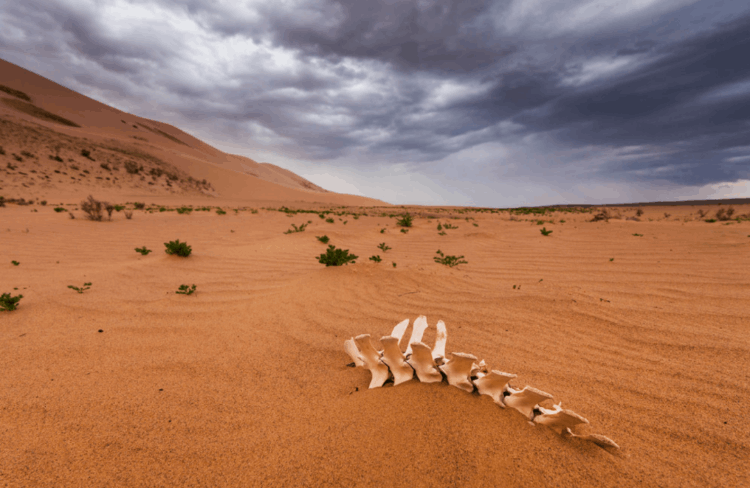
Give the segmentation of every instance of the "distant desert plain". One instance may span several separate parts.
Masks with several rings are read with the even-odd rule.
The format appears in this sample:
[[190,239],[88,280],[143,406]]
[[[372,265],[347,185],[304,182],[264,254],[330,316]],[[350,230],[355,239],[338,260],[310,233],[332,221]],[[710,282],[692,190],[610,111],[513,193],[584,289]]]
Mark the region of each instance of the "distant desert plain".
[[[117,110],[0,60],[0,292],[11,309],[0,312],[0,486],[406,486],[689,486],[750,487],[750,204],[746,202],[493,209],[391,205],[374,199],[329,192],[282,168],[222,152],[176,128]],[[350,365],[343,341],[369,333],[376,348],[398,322],[422,315],[429,321],[423,342],[432,346],[438,319],[447,325],[447,353],[472,353],[493,369],[515,374],[512,387],[532,386],[555,397],[540,404],[547,409],[558,403],[589,420],[572,429],[578,435],[602,434],[616,442],[619,449],[559,434],[490,399],[443,383],[408,382],[369,390],[370,372]],[[326,266],[318,260],[332,246],[358,256],[346,266]],[[89,196],[104,203],[101,221],[89,220],[82,204]],[[190,256],[169,255],[165,243],[178,240],[191,246]]]

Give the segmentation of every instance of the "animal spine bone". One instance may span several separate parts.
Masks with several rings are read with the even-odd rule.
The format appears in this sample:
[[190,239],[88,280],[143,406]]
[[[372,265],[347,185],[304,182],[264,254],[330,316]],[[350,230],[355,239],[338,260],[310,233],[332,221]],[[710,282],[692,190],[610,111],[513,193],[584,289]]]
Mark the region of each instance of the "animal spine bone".
[[410,365],[405,360],[404,356],[399,348],[399,340],[395,337],[388,336],[380,338],[384,348],[381,360],[390,370],[394,378],[394,386],[413,379],[414,371]]
[[552,399],[554,396],[534,388],[527,386],[520,390],[506,386],[506,393],[509,393],[503,400],[506,406],[514,408],[520,412],[530,420],[534,417],[533,410],[539,403],[547,399]]
[[416,373],[419,380],[424,383],[434,383],[442,381],[442,376],[435,363],[431,354],[428,346],[421,342],[411,344],[413,352],[411,356],[407,361],[412,367]]
[[533,417],[533,423],[538,424],[545,425],[561,435],[564,430],[576,425],[589,423],[589,421],[576,413],[569,410],[562,409],[560,402],[559,404],[553,406],[553,409],[547,409],[543,407],[537,407],[541,413]]
[[369,387],[370,389],[382,387],[388,379],[390,374],[388,367],[380,361],[380,356],[373,346],[371,342],[369,334],[363,334],[354,339],[356,344],[359,349],[361,357],[364,363],[363,367],[371,372],[372,376]]
[[441,320],[439,320],[436,327],[437,329],[435,344],[432,351],[432,358],[437,361],[437,360],[445,358],[445,350],[447,339],[447,332],[445,323]]
[[468,392],[473,392],[474,386],[470,379],[470,375],[473,364],[477,361],[476,357],[470,354],[460,353],[452,353],[452,359],[438,368],[445,373],[449,384]]
[[412,332],[407,349],[405,353],[407,357],[412,353],[412,348],[411,344],[421,341],[424,331],[428,328],[428,324],[426,316],[419,316],[414,322]]
[[500,407],[505,408],[505,404],[503,402],[503,394],[508,381],[517,377],[517,375],[494,370],[493,370],[486,374],[479,373],[481,376],[474,380],[474,384],[477,388],[478,392],[481,394],[490,396]]
[[353,338],[350,339],[345,341],[344,344],[345,350],[352,360],[355,366],[361,367],[365,366],[358,349]]

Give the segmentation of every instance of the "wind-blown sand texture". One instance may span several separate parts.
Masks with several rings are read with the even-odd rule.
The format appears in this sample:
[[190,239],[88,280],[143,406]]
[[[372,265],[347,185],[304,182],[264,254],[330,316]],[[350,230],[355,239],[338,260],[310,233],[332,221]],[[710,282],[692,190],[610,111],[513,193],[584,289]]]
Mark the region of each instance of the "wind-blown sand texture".
[[[750,361],[750,222],[703,222],[696,213],[702,207],[713,215],[719,206],[645,208],[640,222],[626,220],[636,209],[616,209],[621,218],[591,223],[592,213],[496,214],[413,207],[414,225],[405,235],[385,213],[401,212],[393,207],[349,209],[368,216],[340,215],[330,224],[315,214],[290,215],[272,210],[176,213],[135,211],[131,221],[116,211],[111,222],[87,222],[74,205],[65,205],[77,218],[53,211],[52,204],[0,207],[0,291],[24,294],[17,311],[0,313],[0,486],[749,486],[750,428],[747,419]],[[444,384],[407,383],[368,391],[369,371],[349,367],[342,341],[365,331],[376,337],[387,335],[398,321],[425,313],[431,324],[444,319],[449,331],[446,353],[459,349],[486,360],[489,367],[519,375],[510,384],[540,388],[592,422],[577,433],[604,433],[622,446],[620,451],[605,450],[589,442],[563,438],[544,426],[534,426],[512,409],[501,409],[487,396],[475,396]],[[314,258],[327,248],[314,237],[324,235],[360,257],[354,265],[326,268]],[[165,255],[163,242],[176,239],[190,243],[194,253],[187,258]],[[432,261],[438,248],[446,255],[464,255],[467,262],[452,269]],[[174,294],[180,285],[196,283],[198,291],[192,297]],[[66,287],[89,281],[92,288],[81,295]],[[286,229],[312,220],[304,232],[285,234]],[[437,222],[458,226],[439,236]],[[143,257],[133,249],[144,245],[155,252]],[[433,326],[425,334],[424,343],[434,344]],[[750,213],[748,205],[735,207],[737,216]],[[554,233],[542,237],[537,220]],[[377,246],[383,241],[393,248],[384,254]],[[183,205],[188,197],[174,197],[172,204]],[[367,260],[380,254],[381,264]]]

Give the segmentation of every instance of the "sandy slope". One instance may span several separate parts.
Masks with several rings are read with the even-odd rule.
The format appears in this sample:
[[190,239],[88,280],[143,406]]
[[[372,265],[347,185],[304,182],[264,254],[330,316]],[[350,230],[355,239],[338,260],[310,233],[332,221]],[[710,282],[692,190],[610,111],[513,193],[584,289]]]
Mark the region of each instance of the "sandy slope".
[[[399,233],[391,218],[369,215],[327,223],[314,214],[287,215],[274,211],[176,214],[136,212],[131,221],[116,213],[113,222],[74,221],[48,207],[11,205],[0,209],[0,292],[24,293],[19,310],[0,314],[0,486],[747,486],[750,436],[746,413],[750,364],[750,223],[706,223],[695,219],[695,208],[647,209],[642,221],[587,222],[589,214],[556,214],[543,217],[552,234],[544,238],[528,216],[512,222],[507,214],[461,214],[445,237],[437,234],[437,219],[418,218],[409,234]],[[579,431],[606,434],[623,447],[613,452],[585,442],[562,439],[546,428],[530,426],[519,414],[447,385],[408,384],[367,391],[368,372],[347,367],[342,341],[356,334],[386,335],[398,321],[421,314],[448,323],[448,351],[471,352],[498,369],[519,374],[515,386],[528,384],[548,392],[592,423]],[[355,265],[326,269],[313,258],[326,248],[314,238],[322,234],[361,257]],[[165,255],[162,242],[178,238],[192,244],[193,255],[185,259]],[[452,269],[433,262],[436,249],[465,256],[469,263]],[[195,296],[173,293],[180,284],[198,284]],[[312,220],[306,232],[284,235],[286,228]],[[94,283],[83,295],[66,288],[87,281]],[[132,250],[142,244],[155,251],[144,258]],[[373,253],[385,257],[379,265],[366,260]],[[382,241],[393,247],[385,254],[375,247]],[[417,209],[422,213],[442,214],[436,209]]]
[[[135,116],[100,103],[17,66],[0,59],[0,191],[4,197],[75,202],[92,192],[99,198],[131,200],[158,197],[182,197],[184,202],[195,202],[196,198],[224,203],[251,199],[278,202],[310,201],[340,205],[378,205],[384,202],[362,197],[330,193],[298,175],[272,164],[256,162],[248,158],[225,153],[170,125]],[[135,174],[127,171],[127,164],[134,164],[138,170]],[[89,157],[82,156],[82,151],[89,151]]]

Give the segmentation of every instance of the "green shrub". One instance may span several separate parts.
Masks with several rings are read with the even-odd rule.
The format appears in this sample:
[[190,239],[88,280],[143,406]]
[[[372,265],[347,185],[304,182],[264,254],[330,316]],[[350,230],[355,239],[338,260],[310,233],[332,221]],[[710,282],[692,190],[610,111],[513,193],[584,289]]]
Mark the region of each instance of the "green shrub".
[[324,236],[316,236],[316,239],[320,242],[324,244],[327,244],[329,241],[329,237],[326,235],[322,235]]
[[713,223],[717,221],[716,219],[706,219],[705,222],[709,223]]
[[443,227],[445,229],[451,230],[452,229],[458,229],[458,226],[454,226],[450,224],[444,224]]
[[94,221],[101,221],[103,218],[103,210],[106,204],[95,199],[90,194],[87,199],[81,202],[81,209],[86,214],[88,219]]
[[11,296],[10,293],[5,293],[0,296],[0,311],[12,311],[16,310],[19,302],[23,297],[23,295]]
[[65,208],[61,207],[55,207],[53,210],[58,213],[62,212],[66,212],[67,210]]
[[308,224],[304,223],[299,225],[299,227],[294,224],[291,224],[293,229],[290,229],[284,232],[284,234],[288,234],[300,232],[303,232]]
[[401,216],[401,218],[395,223],[399,226],[404,227],[412,227],[413,221],[413,217],[408,213],[406,213]]
[[368,259],[377,263],[379,263],[383,260],[382,259],[379,255],[374,255],[372,256]]
[[141,210],[145,208],[145,203],[141,202],[134,202],[134,204],[133,204],[135,209]]
[[638,237],[642,237],[644,235],[642,234],[635,233],[631,235]]
[[350,261],[353,265],[358,256],[351,254],[350,255],[348,250],[335,248],[333,245],[329,245],[326,252],[318,256],[318,260],[321,264],[325,264],[327,266],[336,266],[347,265]]
[[380,243],[377,247],[383,251],[384,253],[391,249],[391,247],[387,246],[386,243],[382,242],[384,243]]
[[334,219],[332,218],[327,218],[325,221],[328,223],[334,223]]
[[434,257],[434,261],[437,263],[452,267],[462,264],[468,264],[468,261],[463,260],[464,256],[463,255],[459,256],[449,255],[451,256],[445,256],[443,252],[439,250],[435,252],[439,255]]
[[404,234],[408,233],[409,230],[405,228],[402,228],[401,231],[401,233],[405,233]]
[[220,208],[216,210],[216,214],[219,215],[226,215],[226,211],[224,211],[224,210]]
[[440,231],[442,231],[443,227],[440,222],[439,222],[437,226],[437,230]]
[[540,231],[541,234],[545,236],[549,236],[553,231],[551,230],[547,230],[546,227],[543,227]]
[[175,255],[183,257],[187,257],[191,254],[192,250],[191,246],[184,242],[180,242],[179,240],[175,240],[167,243],[164,243],[165,247],[165,252],[170,255]]
[[383,227],[380,231],[381,234],[384,234],[386,229],[384,228]]
[[176,209],[176,210],[178,214],[188,214],[194,210],[190,207],[184,206],[182,207]]
[[91,282],[85,282],[82,287],[77,287],[72,285],[68,285],[68,288],[72,289],[76,291],[80,294],[84,294],[84,291],[89,290],[92,284]]
[[191,288],[188,285],[184,284],[179,287],[179,289],[174,293],[179,294],[190,295],[194,293],[196,290],[196,286],[194,283]]
[[15,266],[19,266],[20,264],[20,262],[13,260],[10,262]]
[[152,251],[146,248],[146,246],[141,247],[143,248],[135,248],[135,251],[138,252],[144,256],[148,255]]

